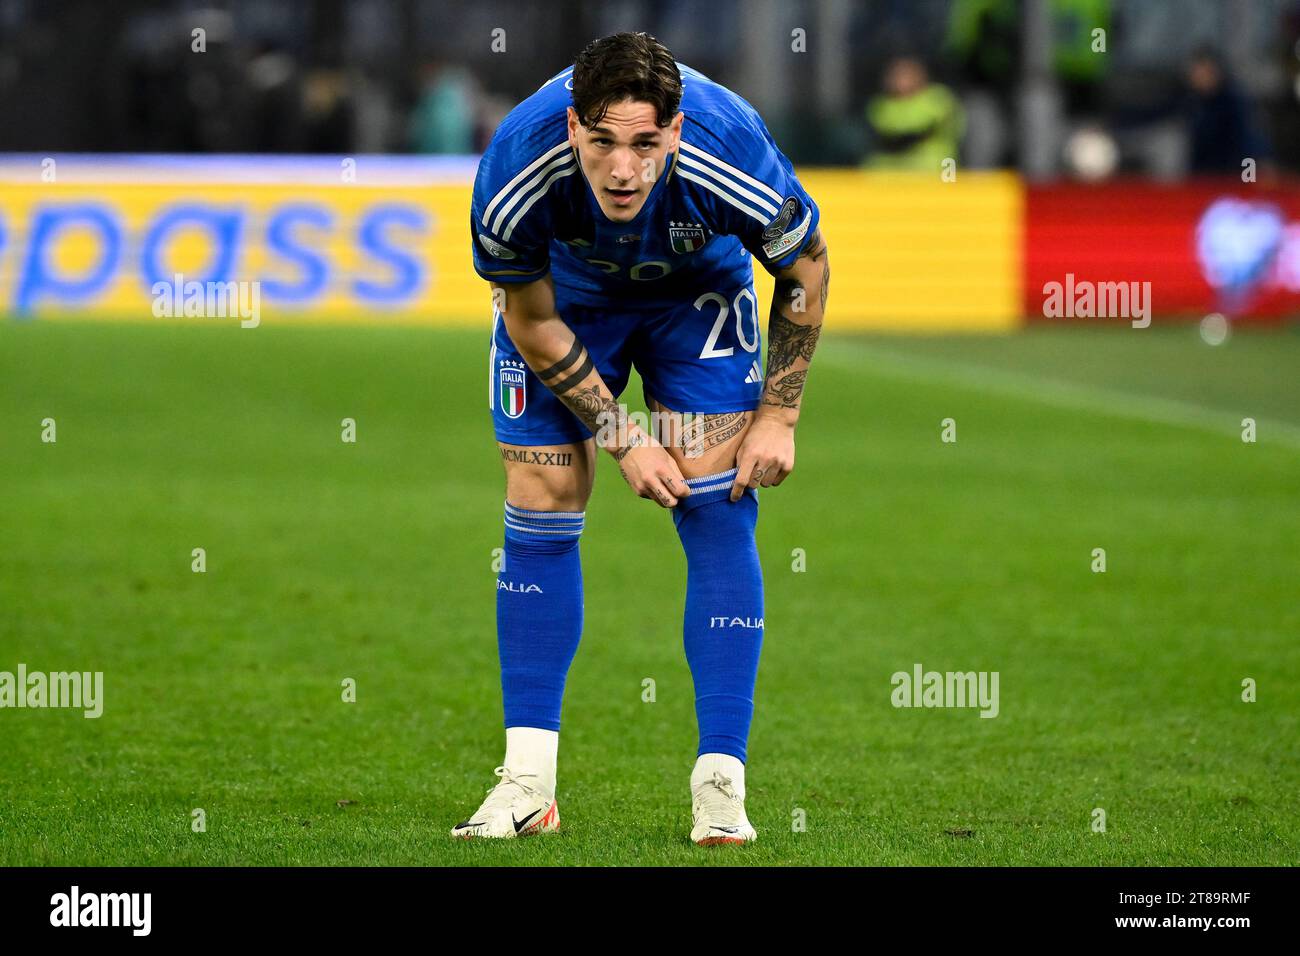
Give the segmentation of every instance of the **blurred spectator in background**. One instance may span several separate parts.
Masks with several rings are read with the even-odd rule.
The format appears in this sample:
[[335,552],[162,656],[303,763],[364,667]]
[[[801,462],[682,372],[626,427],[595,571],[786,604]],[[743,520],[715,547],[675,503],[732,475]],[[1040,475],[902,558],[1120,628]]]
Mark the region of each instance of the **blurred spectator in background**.
[[349,77],[341,69],[319,68],[307,72],[303,86],[303,100],[304,150],[310,153],[347,153],[353,150],[353,115]]
[[[968,136],[963,145],[964,164],[979,169],[1011,164],[1016,152],[1015,120],[1023,93],[1024,4],[1014,0],[951,0],[944,44],[944,57],[958,69],[962,105],[968,118]],[[1058,98],[1049,114],[1038,117],[1044,127],[1043,137],[1059,145],[1074,121],[1096,122],[1112,24],[1112,0],[1048,0],[1046,7],[1048,55],[1047,62]]]
[[965,164],[975,168],[987,168],[1004,165],[1010,161],[1010,117],[1013,111],[1013,98],[1020,75],[1020,13],[1014,0],[954,0],[949,12],[945,50],[946,58],[957,67],[961,79],[963,108],[969,120],[969,133],[962,147]]
[[1200,49],[1192,56],[1187,65],[1186,78],[1189,93],[1186,108],[1190,142],[1190,171],[1199,174],[1228,173],[1241,174],[1243,158],[1253,158],[1259,165],[1265,165],[1271,156],[1268,142],[1254,118],[1251,104],[1229,76],[1222,58],[1211,49]]
[[964,122],[961,106],[947,87],[930,81],[927,69],[919,59],[911,56],[899,56],[887,62],[883,80],[884,92],[868,101],[866,113],[875,145],[866,163],[871,168],[938,172],[944,158],[956,158]]
[[410,119],[410,146],[416,153],[444,154],[467,154],[476,151],[476,122],[478,89],[469,71],[457,66],[447,66],[431,60],[422,70],[423,80],[419,97]]
[[1052,48],[1051,66],[1064,96],[1066,112],[1072,117],[1093,115],[1100,109],[1099,94],[1107,63],[1112,22],[1111,0],[1051,0],[1048,7]]
[[[1069,174],[1092,180],[1133,172],[1175,181],[1190,172],[1240,175],[1242,158],[1256,158],[1260,170],[1300,168],[1300,0],[814,0],[723,3],[745,14],[712,22],[706,36],[690,29],[716,0],[566,0],[557,4],[522,4],[512,0],[131,0],[0,0],[0,151],[336,152],[469,154],[481,151],[507,111],[570,59],[575,39],[626,28],[649,29],[718,81],[742,89],[803,164],[852,164],[874,132],[873,167],[932,169],[950,155],[970,169],[1015,167],[1034,180]],[[814,57],[784,55],[784,28],[814,14],[825,42]],[[519,32],[506,57],[481,40],[487,26],[516,19]],[[1229,59],[1186,55],[1203,36],[1230,53]],[[206,45],[196,45],[193,32],[204,29]]]
[[302,95],[298,64],[292,55],[273,42],[259,43],[245,70],[245,81],[249,96],[247,133],[251,142],[251,149],[258,152],[292,152],[298,149],[302,133],[300,125]]

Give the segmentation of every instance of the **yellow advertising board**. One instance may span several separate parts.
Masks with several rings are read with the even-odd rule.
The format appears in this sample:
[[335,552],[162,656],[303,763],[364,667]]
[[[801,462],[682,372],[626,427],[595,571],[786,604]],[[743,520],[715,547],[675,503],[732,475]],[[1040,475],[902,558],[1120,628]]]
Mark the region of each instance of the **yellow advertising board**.
[[[334,158],[276,162],[248,157],[211,157],[169,166],[161,157],[135,157],[136,163],[86,157],[68,173],[43,180],[37,167],[17,173],[11,158],[0,169],[0,312],[23,317],[94,317],[151,320],[159,316],[159,282],[174,287],[176,278],[259,283],[263,321],[313,320],[487,326],[491,317],[490,291],[472,269],[468,235],[472,159],[450,168],[430,159],[359,159],[350,178]],[[842,170],[807,170],[800,176],[819,206],[832,264],[832,302],[827,325],[856,329],[1003,329],[1019,324],[1023,189],[1013,175],[962,173],[954,183],[935,177]],[[760,299],[770,297],[771,279],[757,268]]]
[[[1021,273],[1024,190],[1015,174],[1000,172],[959,172],[951,183],[935,175],[837,170],[801,170],[800,180],[820,207],[822,228],[832,262],[831,301],[826,319],[828,327],[911,331],[996,330],[1018,327],[1022,316]],[[770,281],[759,275],[764,297],[770,293]]]

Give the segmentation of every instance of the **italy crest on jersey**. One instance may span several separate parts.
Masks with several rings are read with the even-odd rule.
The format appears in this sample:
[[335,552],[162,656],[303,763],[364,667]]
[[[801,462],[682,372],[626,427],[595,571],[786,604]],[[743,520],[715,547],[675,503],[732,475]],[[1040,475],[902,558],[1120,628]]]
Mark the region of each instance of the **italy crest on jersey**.
[[502,366],[499,371],[499,389],[501,408],[507,417],[517,420],[523,413],[526,405],[525,372],[520,368]]
[[672,251],[677,254],[686,254],[694,252],[701,248],[705,242],[705,232],[702,223],[682,222],[670,222],[669,231],[669,237]]

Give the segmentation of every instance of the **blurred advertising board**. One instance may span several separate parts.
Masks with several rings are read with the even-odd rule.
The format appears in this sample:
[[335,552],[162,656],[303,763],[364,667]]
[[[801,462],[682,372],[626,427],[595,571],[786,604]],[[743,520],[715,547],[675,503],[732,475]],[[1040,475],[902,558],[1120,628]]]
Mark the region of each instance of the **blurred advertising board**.
[[[923,174],[810,169],[800,171],[800,179],[821,209],[821,227],[828,244],[833,273],[827,327],[911,331],[1004,330],[1017,327],[1021,320],[1021,274],[1023,189],[1017,176],[1003,172],[960,172],[953,182]],[[767,275],[758,269],[763,296],[771,288]]]
[[[488,326],[491,315],[490,292],[472,270],[466,226],[476,157],[60,156],[0,156],[0,313],[20,317],[157,320],[160,310],[157,284],[239,282],[258,285],[263,319]],[[1025,185],[1012,173],[959,172],[953,180],[916,174],[806,168],[800,177],[819,204],[833,267],[831,328],[914,331],[1009,330],[1031,320],[1077,321],[1087,315],[1045,308],[1049,287],[1069,297],[1087,286],[1149,283],[1149,309],[1160,318],[1222,313],[1264,317],[1300,313],[1300,188],[1222,181],[1164,185],[1147,182]],[[756,268],[759,296],[770,296],[771,279]]]
[[472,286],[465,222],[474,159],[443,160],[379,157],[106,156],[3,157],[0,168],[0,310],[17,316],[74,316],[153,320],[156,282],[186,281],[259,283],[263,314],[269,318],[302,315],[315,319],[369,321],[469,321],[482,315],[487,296],[476,277]]
[[1199,317],[1213,311],[1239,317],[1265,318],[1300,313],[1300,183],[1243,183],[1228,179],[1165,185],[1138,181],[1088,185],[1030,185],[1026,192],[1024,313],[1031,318],[1044,318],[1045,289],[1053,282],[1069,290],[1108,283],[1149,283],[1151,312],[1160,317]]
[[[472,269],[466,227],[475,157],[71,156],[0,156],[0,312],[14,316],[155,320],[158,282],[257,283],[265,321],[300,319],[488,326],[491,292]],[[1014,175],[962,173],[957,183],[909,175],[814,169],[800,174],[820,205],[834,268],[832,323],[841,328],[1006,329],[1019,323],[1022,190]],[[771,279],[759,268],[758,287],[769,296]]]

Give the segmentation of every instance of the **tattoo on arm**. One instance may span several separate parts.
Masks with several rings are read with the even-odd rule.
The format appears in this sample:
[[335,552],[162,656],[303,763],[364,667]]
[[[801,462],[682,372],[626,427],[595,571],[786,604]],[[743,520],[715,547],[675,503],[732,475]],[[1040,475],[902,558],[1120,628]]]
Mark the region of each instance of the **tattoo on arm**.
[[[592,386],[569,393],[558,395],[593,433],[599,432],[602,428],[616,428],[618,433],[622,433],[621,421],[624,414],[616,401],[610,396],[602,394],[598,387]],[[625,448],[619,449],[624,453],[634,445],[630,444]]]
[[814,262],[822,263],[823,269],[820,292],[820,302],[823,313],[827,302],[830,273],[830,267],[826,244],[818,230],[810,241],[808,248],[798,258],[806,258]]
[[594,370],[594,365],[588,353],[579,344],[575,337],[574,344],[569,353],[564,359],[539,373],[539,376],[556,395],[563,398],[563,394],[583,381]]
[[575,337],[571,347],[565,357],[537,373],[540,380],[594,433],[604,427],[619,425],[622,412],[620,407],[611,396],[603,394],[596,385],[584,389],[578,387],[594,370],[594,364],[588,352]]
[[612,451],[613,458],[617,462],[621,462],[631,449],[646,444],[646,439],[640,432],[629,435],[627,444]]
[[551,366],[537,373],[539,377],[545,381],[553,378],[561,374],[579,362],[583,352],[583,348],[575,335],[573,343],[567,355]]
[[827,302],[830,276],[830,270],[829,259],[825,258],[820,293],[820,299],[821,307],[824,313]]
[[562,359],[550,366],[537,372],[539,379],[559,397],[563,400],[565,392],[582,382],[591,372],[594,366],[588,353],[575,336],[569,352]]
[[798,407],[807,374],[806,370],[799,370],[790,372],[767,386],[762,400],[762,404],[793,408]]
[[[768,327],[769,341],[767,374],[762,404],[797,409],[806,382],[807,368],[794,369],[797,361],[811,362],[820,336],[821,324],[807,325],[793,321],[784,310],[789,302],[803,302],[805,290],[801,281],[791,277],[778,277]],[[807,249],[798,257],[821,264],[820,304],[823,314],[827,303],[830,269],[826,243],[818,230],[812,238]]]
[[779,310],[779,299],[776,299],[769,321],[769,330],[768,372],[769,376],[779,373],[791,367],[797,359],[811,360],[820,334],[820,326],[809,326],[796,323],[785,317]]
[[804,252],[800,254],[799,258],[808,258],[814,261],[820,261],[826,256],[827,246],[818,229],[810,239],[808,247]]

